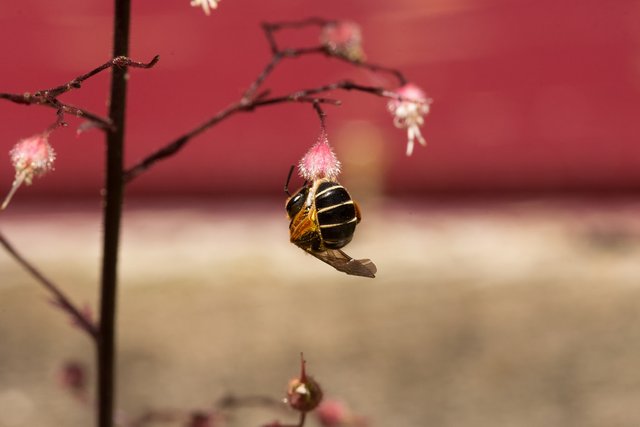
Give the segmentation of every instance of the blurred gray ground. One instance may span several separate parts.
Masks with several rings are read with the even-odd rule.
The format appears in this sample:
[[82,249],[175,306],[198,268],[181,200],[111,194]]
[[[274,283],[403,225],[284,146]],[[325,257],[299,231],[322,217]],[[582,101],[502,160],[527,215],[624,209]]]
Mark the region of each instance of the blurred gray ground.
[[[589,203],[532,201],[477,204],[419,205],[390,202],[364,205],[364,220],[347,252],[356,257],[369,257],[376,262],[380,274],[373,280],[345,276],[288,243],[287,222],[280,204],[166,205],[131,205],[124,220],[119,317],[119,407],[123,414],[137,415],[149,408],[202,408],[227,393],[281,397],[288,380],[297,373],[299,352],[304,350],[310,372],[323,384],[326,394],[340,399],[371,420],[371,426],[523,426],[640,426],[640,202]],[[47,294],[5,253],[0,251],[0,426],[90,426],[92,413],[61,390],[57,376],[61,363],[75,358],[92,366],[94,356],[88,339],[73,329],[63,315],[46,303]],[[0,218],[0,227],[8,238],[79,303],[95,306],[100,230],[97,207],[21,208],[16,204]],[[275,419],[295,419],[293,415],[253,410],[238,411],[231,425],[256,426]]]

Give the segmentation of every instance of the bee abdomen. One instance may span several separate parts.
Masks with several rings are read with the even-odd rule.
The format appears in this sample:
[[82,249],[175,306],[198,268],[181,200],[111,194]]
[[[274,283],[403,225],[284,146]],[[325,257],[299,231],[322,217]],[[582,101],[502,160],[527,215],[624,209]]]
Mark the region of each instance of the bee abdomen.
[[318,186],[315,198],[315,202],[318,216],[318,221],[323,242],[326,248],[337,249],[341,248],[351,241],[358,221],[354,204],[348,192],[339,184],[332,182],[324,182]]
[[358,219],[354,218],[351,220],[343,223],[335,224],[330,224],[320,225],[320,231],[324,245],[328,248],[333,249],[338,249],[343,247],[352,240],[356,225]]

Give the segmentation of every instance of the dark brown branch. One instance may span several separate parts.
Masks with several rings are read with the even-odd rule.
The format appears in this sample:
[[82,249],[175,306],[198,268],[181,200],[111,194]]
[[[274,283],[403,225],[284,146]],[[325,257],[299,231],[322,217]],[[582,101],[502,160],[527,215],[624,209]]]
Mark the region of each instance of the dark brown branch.
[[59,111],[61,107],[64,113],[69,113],[78,117],[82,117],[95,123],[100,129],[111,129],[112,125],[109,120],[87,110],[60,102],[57,98],[49,96],[47,92],[40,91],[33,94],[29,93],[26,93],[22,95],[6,93],[0,93],[0,99],[5,99],[18,104],[27,105],[39,105],[53,108]]
[[349,59],[333,53],[325,46],[316,46],[301,48],[280,50],[275,38],[275,32],[287,28],[300,28],[313,25],[322,27],[337,21],[318,18],[309,18],[300,21],[269,23],[263,23],[262,27],[272,52],[272,57],[261,72],[245,91],[240,101],[222,110],[205,122],[155,151],[136,164],[125,171],[124,178],[126,183],[130,182],[157,162],[172,156],[182,149],[191,139],[223,120],[238,112],[248,112],[264,106],[292,102],[299,102],[316,104],[320,103],[340,105],[340,101],[328,98],[317,97],[316,95],[335,90],[354,90],[392,99],[403,99],[393,92],[379,87],[360,85],[346,80],[315,88],[302,90],[282,96],[268,98],[268,91],[264,91],[255,96],[260,87],[281,61],[285,58],[299,58],[306,55],[315,54],[322,54],[328,57],[334,57],[358,67],[366,68],[378,72],[385,72],[393,74],[403,86],[407,81],[400,71],[387,67]]
[[71,90],[80,88],[83,82],[105,70],[114,67],[120,68],[129,66],[130,67],[147,69],[152,67],[160,60],[157,54],[151,61],[147,63],[135,61],[123,56],[116,57],[88,72],[79,76],[64,84],[48,89],[40,90],[33,93],[16,94],[6,93],[0,93],[0,99],[4,99],[18,104],[27,105],[41,105],[56,109],[58,115],[62,112],[85,118],[97,124],[99,128],[109,130],[113,128],[111,121],[87,110],[68,104],[62,102],[57,99],[59,96]]
[[128,67],[150,68],[159,60],[157,56],[148,64],[134,62],[128,59],[131,15],[131,0],[114,0],[113,53],[114,60],[93,71],[97,73],[106,68],[113,67],[111,78],[109,104],[109,117],[114,126],[106,135],[105,185],[103,203],[103,240],[102,265],[100,283],[100,334],[97,349],[97,408],[96,419],[98,427],[112,427],[114,422],[114,406],[116,399],[116,327],[119,247],[124,189],[123,171]]
[[245,102],[241,101],[222,110],[205,122],[155,151],[133,166],[127,169],[124,174],[125,183],[128,183],[147,170],[157,162],[173,156],[183,148],[193,138],[227,118],[239,112],[251,112],[258,108],[271,105],[294,102],[340,105],[340,101],[335,99],[316,97],[315,95],[336,90],[358,91],[386,98],[403,100],[403,98],[383,88],[357,84],[350,81],[346,80],[314,88],[298,91],[283,96],[268,98],[257,98],[252,101]]
[[159,60],[159,55],[156,55],[147,63],[135,61],[125,56],[118,56],[110,60],[90,71],[82,75],[77,77],[65,84],[46,90],[39,92],[47,92],[52,97],[57,97],[71,90],[80,88],[83,82],[105,70],[109,69],[113,67],[124,68],[129,67],[147,69],[152,68]]
[[262,23],[262,27],[271,49],[272,54],[275,54],[280,51],[275,36],[276,32],[286,28],[292,29],[303,28],[309,26],[316,26],[323,27],[337,21],[316,17],[311,17],[306,19],[298,21],[268,22]]
[[317,101],[312,103],[314,109],[318,115],[321,125],[321,129],[324,134],[326,127],[326,121],[325,123],[326,118],[326,114],[322,109],[319,102]]
[[391,74],[395,76],[399,83],[399,86],[404,86],[409,82],[404,75],[400,70],[376,64],[374,64],[364,61],[355,61],[350,59],[343,56],[334,54],[326,50],[327,55],[337,59],[348,63],[353,65],[357,67],[368,69],[374,72],[383,72]]
[[290,54],[284,55],[289,57],[300,56],[309,53],[322,53],[329,57],[333,57],[361,68],[365,68],[375,72],[383,72],[391,74],[395,76],[401,86],[404,86],[408,81],[402,72],[393,68],[352,59],[336,54],[324,46],[301,49],[289,49],[281,50],[278,45],[275,36],[275,32],[285,29],[296,29],[311,26],[325,27],[325,26],[337,23],[339,21],[315,17],[311,17],[298,21],[289,21],[270,23],[263,23],[262,26],[265,36],[274,56],[283,52],[290,52]]
[[236,103],[219,112],[210,119],[149,155],[144,159],[132,167],[126,170],[124,174],[124,179],[125,183],[129,183],[140,174],[148,169],[158,161],[165,159],[175,154],[183,148],[191,139],[228,117],[246,108],[242,103]]
[[42,274],[38,269],[21,255],[2,233],[0,233],[0,243],[11,256],[33,277],[53,295],[55,305],[70,315],[74,322],[94,340],[98,339],[98,332],[96,327],[70,300],[55,283]]
[[258,77],[253,81],[249,87],[245,92],[242,98],[242,102],[248,103],[255,93],[260,86],[281,60],[282,60],[283,56],[280,52],[276,52],[273,56],[271,60],[265,67]]

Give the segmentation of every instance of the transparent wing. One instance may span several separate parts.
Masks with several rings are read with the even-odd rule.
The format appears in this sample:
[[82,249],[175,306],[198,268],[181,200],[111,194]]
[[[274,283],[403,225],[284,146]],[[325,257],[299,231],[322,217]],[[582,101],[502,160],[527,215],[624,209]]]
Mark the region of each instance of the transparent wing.
[[357,260],[352,258],[342,251],[338,249],[329,249],[320,251],[316,251],[309,249],[304,249],[310,254],[340,271],[350,275],[374,278],[377,271],[377,268],[371,260],[367,259],[361,259]]

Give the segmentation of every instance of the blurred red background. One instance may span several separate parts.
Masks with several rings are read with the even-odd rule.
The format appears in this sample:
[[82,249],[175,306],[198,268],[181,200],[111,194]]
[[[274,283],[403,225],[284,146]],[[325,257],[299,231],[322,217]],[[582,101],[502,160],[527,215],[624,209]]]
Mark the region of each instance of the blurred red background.
[[[361,24],[368,60],[402,69],[411,80],[425,89],[435,102],[422,130],[430,145],[416,148],[412,158],[405,157],[406,132],[394,128],[384,100],[361,93],[335,93],[344,106],[327,108],[329,133],[340,156],[349,157],[349,133],[355,128],[379,140],[380,175],[387,193],[420,195],[426,193],[564,191],[620,192],[640,190],[640,120],[640,1],[395,0],[322,1],[278,0],[262,1],[224,0],[209,18],[186,0],[133,2],[131,57],[146,61],[159,53],[161,61],[153,70],[131,70],[126,155],[128,165],[210,117],[230,103],[236,101],[269,59],[269,50],[258,23],[262,21],[293,20],[311,16],[354,20]],[[289,166],[300,158],[318,135],[318,120],[309,105],[280,105],[233,117],[199,137],[173,159],[161,163],[130,185],[129,193],[157,195],[250,194],[282,196],[281,189]],[[4,65],[0,72],[0,92],[20,93],[59,85],[105,61],[111,56],[111,2],[21,0],[0,4],[0,37],[3,41]],[[70,118],[70,127],[52,134],[51,141],[58,154],[55,171],[16,196],[26,198],[63,194],[77,196],[97,195],[102,184],[103,138],[98,130],[75,136],[80,121]],[[349,78],[368,85],[395,86],[393,79],[320,56],[286,61],[265,85],[275,94]],[[4,101],[0,103],[0,150],[6,153],[20,139],[41,131],[55,120],[53,109],[26,107]],[[88,81],[82,89],[63,96],[65,101],[105,115],[108,73]],[[293,46],[316,44],[317,34],[312,31],[280,33],[281,43]],[[0,190],[7,192],[14,174],[7,154],[0,155]],[[357,146],[360,152],[368,150],[366,144]]]

